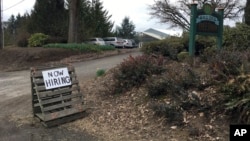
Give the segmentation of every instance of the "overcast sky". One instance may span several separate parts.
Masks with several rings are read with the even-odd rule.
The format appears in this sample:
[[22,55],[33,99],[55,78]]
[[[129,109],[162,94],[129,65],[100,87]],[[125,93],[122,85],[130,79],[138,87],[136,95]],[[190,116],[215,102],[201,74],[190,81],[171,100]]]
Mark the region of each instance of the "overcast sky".
[[[122,21],[125,17],[125,16],[129,17],[131,21],[135,24],[136,28],[136,31],[143,31],[149,28],[167,29],[168,25],[164,24],[160,24],[158,20],[156,19],[152,19],[150,15],[149,14],[148,5],[152,5],[154,2],[154,0],[101,0],[103,3],[104,8],[108,11],[109,15],[113,15],[112,16],[111,20],[115,22],[115,26],[117,25],[121,25]],[[12,14],[17,15],[19,12],[22,16],[25,12],[31,12],[29,11],[33,8],[35,1],[36,0],[2,0],[3,2],[3,20],[7,21]],[[176,0],[169,0],[174,2]]]
[[[111,20],[115,22],[115,26],[121,24],[123,19],[127,16],[129,17],[131,21],[135,24],[136,28],[136,31],[143,31],[147,29],[152,27],[153,28],[165,29],[168,27],[165,25],[161,24],[155,19],[151,19],[149,14],[148,13],[148,5],[154,4],[154,0],[101,0],[103,3],[104,8],[108,11],[109,15],[113,15],[112,16]],[[36,0],[2,0],[3,2],[3,20],[5,21],[9,19],[9,18],[12,14],[17,15],[19,12],[22,16],[25,12],[31,12],[29,11],[33,8],[35,1]]]

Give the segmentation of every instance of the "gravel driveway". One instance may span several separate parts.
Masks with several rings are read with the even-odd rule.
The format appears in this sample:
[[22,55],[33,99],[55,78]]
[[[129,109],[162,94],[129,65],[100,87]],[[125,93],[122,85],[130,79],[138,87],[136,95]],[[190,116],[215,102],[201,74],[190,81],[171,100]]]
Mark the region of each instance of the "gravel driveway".
[[[86,134],[87,133],[79,133],[67,130],[61,126],[53,128],[47,129],[40,125],[38,121],[35,121],[32,115],[31,105],[30,74],[29,70],[23,70],[25,71],[7,72],[0,72],[0,141],[34,141],[52,141],[56,140],[60,141],[71,140],[87,140],[85,141],[98,140],[96,138]],[[141,54],[140,52],[135,52],[113,56],[102,58],[81,62],[73,63],[73,66],[75,66],[79,81],[82,82],[95,77],[97,69],[103,69],[107,70],[115,66],[120,63],[124,59],[130,55],[135,56]],[[19,116],[26,120],[32,120],[32,124],[25,124],[17,125],[13,122],[8,120],[12,117],[19,117]]]

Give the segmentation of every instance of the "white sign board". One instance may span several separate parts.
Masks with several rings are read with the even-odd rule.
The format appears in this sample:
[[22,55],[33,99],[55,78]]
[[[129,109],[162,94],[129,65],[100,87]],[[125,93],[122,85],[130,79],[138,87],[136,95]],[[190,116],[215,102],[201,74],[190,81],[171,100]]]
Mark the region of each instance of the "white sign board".
[[55,69],[43,71],[42,72],[43,77],[46,90],[49,89],[50,89],[66,86],[71,85],[71,80],[69,75],[68,70],[67,68],[59,68]]

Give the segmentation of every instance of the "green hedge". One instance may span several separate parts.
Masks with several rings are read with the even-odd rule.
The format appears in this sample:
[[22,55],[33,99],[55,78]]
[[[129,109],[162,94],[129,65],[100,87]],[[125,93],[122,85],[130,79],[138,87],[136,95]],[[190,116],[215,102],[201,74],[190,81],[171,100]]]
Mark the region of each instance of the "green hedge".
[[115,50],[115,48],[111,46],[101,46],[89,44],[83,44],[85,43],[79,44],[74,43],[70,44],[66,44],[58,43],[56,44],[48,44],[43,46],[43,47],[48,48],[60,48],[72,50],[83,52],[97,52],[111,50]]
[[177,58],[177,54],[182,51],[184,50],[184,44],[182,40],[182,38],[176,37],[172,37],[164,40],[151,42],[144,45],[143,46],[141,50],[145,53],[148,54],[157,54],[170,57],[171,59],[176,60]]
[[43,46],[46,42],[47,39],[48,41],[49,36],[42,33],[34,33],[36,34],[32,34],[30,38],[28,40],[28,46],[31,47],[39,47]]

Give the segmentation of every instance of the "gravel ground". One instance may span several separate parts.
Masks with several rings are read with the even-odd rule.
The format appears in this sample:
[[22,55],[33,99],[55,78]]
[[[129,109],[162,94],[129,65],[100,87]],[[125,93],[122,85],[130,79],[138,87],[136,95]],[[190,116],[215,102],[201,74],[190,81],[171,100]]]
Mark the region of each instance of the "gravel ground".
[[[30,80],[30,75],[29,70],[22,70],[24,71],[6,72],[0,72],[0,112],[0,141],[29,141],[27,140],[34,141],[72,141],[72,140],[76,141],[87,140],[85,141],[100,140],[95,137],[86,133],[74,131],[70,131],[61,126],[56,127],[48,129],[42,126],[39,121],[35,120],[32,116],[31,103]],[[113,67],[120,62],[125,58],[130,55],[138,55],[141,53],[137,51],[136,52],[116,55],[108,57],[90,60],[81,62],[73,63],[73,66],[75,66],[79,81],[82,82],[95,78],[95,74],[98,69],[103,69],[107,70]]]

